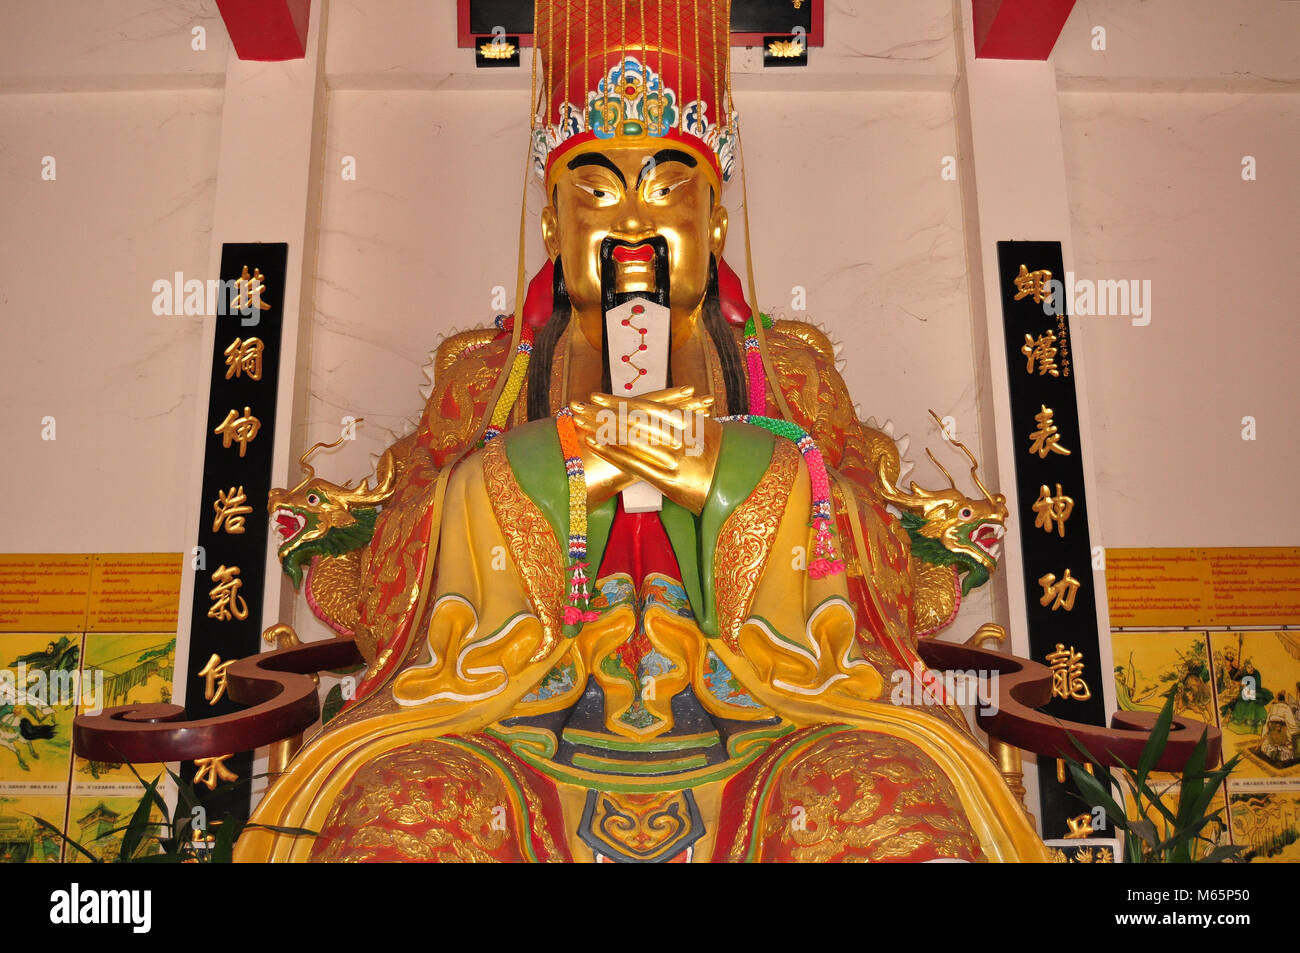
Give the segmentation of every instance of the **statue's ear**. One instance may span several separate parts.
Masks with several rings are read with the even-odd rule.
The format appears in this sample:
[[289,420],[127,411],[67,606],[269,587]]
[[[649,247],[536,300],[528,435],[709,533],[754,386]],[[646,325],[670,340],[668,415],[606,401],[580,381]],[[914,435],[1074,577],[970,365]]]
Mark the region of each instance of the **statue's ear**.
[[709,244],[710,250],[716,258],[721,258],[728,229],[728,217],[726,208],[719,204],[714,207],[710,220],[710,227]]
[[559,257],[560,249],[557,215],[554,205],[548,205],[542,209],[540,220],[543,240],[548,256],[552,262]]

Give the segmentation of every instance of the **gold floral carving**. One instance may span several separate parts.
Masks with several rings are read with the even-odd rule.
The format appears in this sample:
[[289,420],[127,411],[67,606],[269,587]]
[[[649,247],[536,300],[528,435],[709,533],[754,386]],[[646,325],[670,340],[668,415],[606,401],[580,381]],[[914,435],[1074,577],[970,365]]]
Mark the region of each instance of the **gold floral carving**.
[[[394,853],[407,860],[453,862],[490,862],[500,859],[508,841],[514,838],[519,860],[525,856],[524,841],[536,833],[549,860],[559,859],[535,792],[519,778],[506,778],[500,765],[476,753],[470,746],[433,740],[419,741],[374,759],[358,771],[342,791],[324,827],[320,844],[313,852],[312,860],[362,862],[394,859]],[[525,817],[518,817],[513,787],[518,786],[524,795]]]
[[[857,578],[864,577],[863,559],[859,557],[857,546],[847,544],[851,537],[846,534],[845,541],[841,546],[841,557],[844,561],[847,576]],[[848,505],[844,488],[838,480],[832,480],[831,485],[833,510],[837,514],[846,514]]]
[[[837,858],[846,848],[860,852],[856,859],[876,861],[909,857],[928,844],[938,856],[954,858],[978,857],[979,843],[966,821],[952,785],[939,769],[913,745],[900,739],[843,732],[815,742],[780,770],[775,793],[763,822],[763,843],[778,848],[782,857],[798,862],[824,862]],[[900,792],[888,801],[878,782],[887,781]]]
[[[872,575],[885,601],[892,605],[898,604],[903,594],[906,580],[906,573],[892,568],[886,547],[891,531],[900,525],[894,520],[888,527],[876,510],[859,497],[858,510],[869,548]],[[896,535],[892,540],[896,548],[905,545],[901,552],[910,554],[910,541],[905,542]]]
[[733,651],[739,651],[739,629],[747,614],[787,503],[790,491],[798,471],[799,453],[791,441],[776,439],[770,466],[748,498],[729,515],[719,533],[714,559],[714,589],[717,605],[720,636]]
[[437,348],[435,359],[435,379],[440,380],[469,352],[492,342],[500,332],[493,326],[456,333],[443,340]]
[[914,584],[915,630],[924,634],[943,627],[951,621],[958,608],[959,592],[958,577],[951,566],[941,566],[912,557],[910,563]]
[[507,541],[507,548],[523,582],[533,612],[543,624],[544,637],[529,661],[536,662],[550,655],[561,637],[560,607],[564,602],[564,569],[560,549],[550,525],[540,510],[522,490],[513,476],[502,438],[487,443],[483,451],[483,470],[485,487],[493,508],[496,521]]
[[316,607],[334,623],[353,632],[362,655],[368,661],[374,657],[374,642],[369,630],[360,628],[361,577],[360,570],[362,552],[358,548],[337,556],[317,559],[308,580]]
[[[760,773],[756,778],[754,785],[745,798],[742,812],[737,829],[739,833],[733,843],[728,862],[733,863],[744,862],[749,845],[748,833],[751,829],[761,798],[761,787],[766,773]],[[768,763],[780,759],[785,751],[800,744],[802,739],[798,735],[776,741],[764,757],[768,759]]]
[[[776,323],[769,338],[771,345],[773,364],[788,403],[797,418],[810,423],[816,419],[820,374],[814,350],[802,345],[802,335],[808,330],[820,335],[816,329],[801,322],[780,321]],[[816,428],[806,427],[811,431]]]
[[[477,332],[465,332],[443,342],[435,359],[436,372],[434,385],[427,403],[421,427],[428,450],[436,460],[468,444],[478,433],[480,402],[486,402],[506,362],[509,342],[492,340],[497,332],[485,330]],[[442,411],[445,403],[456,407],[455,415],[449,416]],[[488,335],[486,343],[479,335]]]
[[774,339],[778,336],[789,338],[799,341],[808,348],[814,351],[824,360],[834,362],[834,347],[824,333],[814,325],[803,321],[783,320],[775,323],[773,330]]
[[[376,538],[360,557],[361,577],[369,583],[361,616],[372,632],[376,645],[387,645],[395,630],[418,596],[417,556],[420,551],[408,543],[416,526],[426,513],[426,502],[417,498],[408,500],[386,509],[377,522]],[[405,579],[404,597],[395,599],[384,591],[385,585],[395,581],[400,577]]]

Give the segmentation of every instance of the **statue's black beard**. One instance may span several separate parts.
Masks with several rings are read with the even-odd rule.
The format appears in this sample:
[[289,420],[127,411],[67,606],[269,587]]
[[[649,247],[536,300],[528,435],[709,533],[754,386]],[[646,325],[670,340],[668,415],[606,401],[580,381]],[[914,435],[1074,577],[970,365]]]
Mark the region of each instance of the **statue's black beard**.
[[[562,260],[558,257],[554,262],[553,285],[553,311],[550,320],[537,333],[529,366],[527,384],[527,414],[530,421],[552,416],[557,408],[550,407],[550,386],[555,347],[571,319],[572,310],[564,280]],[[726,413],[734,415],[745,414],[748,409],[747,383],[743,355],[730,327],[721,313],[716,260],[710,255],[709,282],[702,311],[704,323],[719,356],[726,393]],[[661,236],[646,240],[655,250],[655,292],[616,293],[613,289],[615,263],[610,256],[614,247],[628,243],[608,238],[602,243],[600,256],[603,310],[607,311],[633,297],[647,298],[666,307],[670,305],[667,244]],[[602,388],[607,394],[612,391],[608,347],[602,321]],[[671,387],[672,372],[670,351],[668,380]],[[720,414],[720,408],[715,407],[713,414]]]
[[[616,247],[635,247],[632,243],[608,237],[602,241],[599,254],[601,277],[602,314],[606,314],[614,308],[634,298],[646,299],[663,307],[669,307],[671,298],[668,262],[668,248],[666,240],[661,236],[655,236],[637,244],[650,245],[654,251],[655,292],[618,292],[614,290],[618,264],[611,255]],[[602,319],[602,371],[601,388],[604,393],[612,393],[612,386],[607,325]],[[672,371],[671,348],[669,348],[667,367],[666,386],[672,386]]]

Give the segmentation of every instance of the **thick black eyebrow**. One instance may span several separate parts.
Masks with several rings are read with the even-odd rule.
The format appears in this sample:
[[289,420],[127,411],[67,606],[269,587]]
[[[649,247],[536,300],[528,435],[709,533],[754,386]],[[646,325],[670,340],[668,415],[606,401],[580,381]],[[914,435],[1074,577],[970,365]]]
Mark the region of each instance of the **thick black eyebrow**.
[[637,179],[637,187],[639,188],[647,172],[663,162],[678,162],[690,167],[695,167],[697,163],[696,159],[684,151],[673,149],[664,149],[655,153],[649,162],[643,163]]
[[626,179],[616,165],[606,155],[596,152],[590,152],[578,156],[569,161],[568,168],[574,170],[587,165],[594,165],[603,167],[614,173],[619,179],[625,190],[627,186]]

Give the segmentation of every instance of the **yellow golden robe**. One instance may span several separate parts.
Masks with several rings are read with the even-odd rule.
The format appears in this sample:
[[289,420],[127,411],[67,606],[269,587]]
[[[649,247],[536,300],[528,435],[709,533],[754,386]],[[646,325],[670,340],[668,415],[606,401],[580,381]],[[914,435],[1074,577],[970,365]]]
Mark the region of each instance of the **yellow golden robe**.
[[[500,343],[471,338],[448,362],[416,440],[407,442],[401,490],[384,512],[361,566],[376,582],[358,595],[358,639],[373,645],[364,696],[305,747],[259,805],[254,822],[322,831],[320,840],[251,830],[238,843],[239,860],[425,857],[432,859],[860,859],[925,856],[1042,861],[1046,854],[1020,806],[959,715],[890,704],[889,679],[914,664],[907,538],[874,494],[869,443],[882,438],[858,424],[824,338],[808,325],[781,321],[771,335],[776,366],[792,409],[826,453],[847,574],[811,579],[799,555],[811,552],[808,469],[793,444],[742,424],[726,424],[721,472],[698,520],[666,504],[663,520],[677,552],[682,585],[660,579],[678,598],[611,600],[598,619],[570,638],[563,629],[565,524],[541,475],[554,424],[516,422],[511,431],[449,467],[504,360]],[[675,724],[674,701],[688,695],[727,729],[724,760],[688,748],[712,742]],[[659,664],[650,680],[628,678],[610,660],[640,626]],[[573,711],[591,685],[597,687],[604,714],[597,729],[548,726],[547,715]],[[644,751],[682,751],[646,774]],[[597,579],[597,589],[617,594],[620,579]],[[468,800],[457,792],[470,788],[498,793]],[[599,548],[601,528],[594,513],[593,546]],[[557,755],[566,742],[586,753]]]

